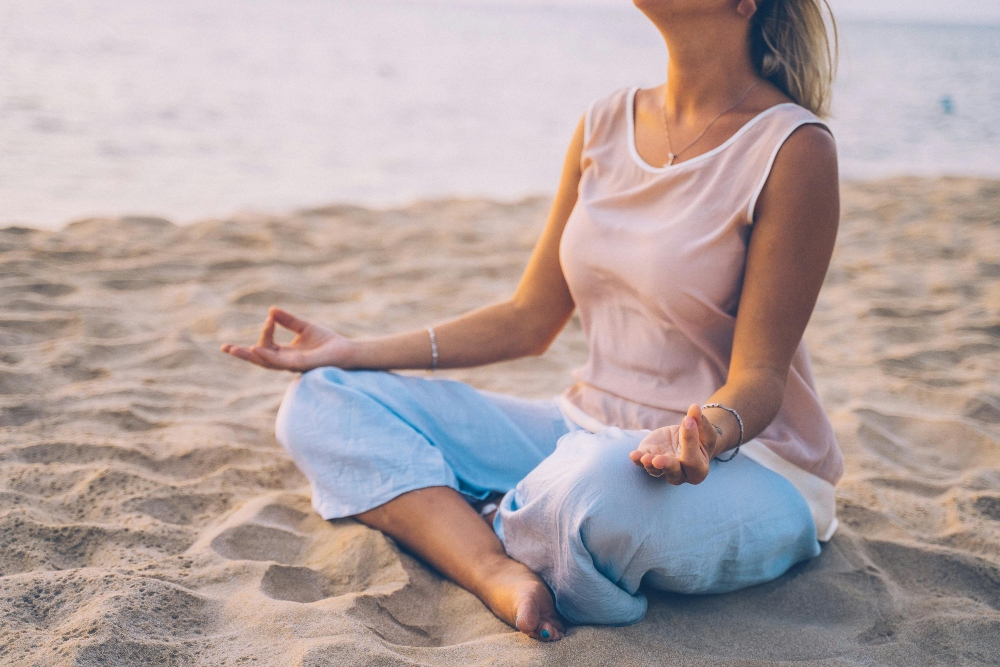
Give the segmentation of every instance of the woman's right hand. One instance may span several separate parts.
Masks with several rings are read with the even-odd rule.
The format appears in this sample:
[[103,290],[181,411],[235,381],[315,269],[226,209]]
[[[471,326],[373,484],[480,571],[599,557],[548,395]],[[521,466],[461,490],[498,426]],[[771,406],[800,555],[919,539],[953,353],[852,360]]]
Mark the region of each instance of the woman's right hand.
[[[352,341],[328,329],[298,318],[287,312],[272,306],[269,311],[257,345],[248,347],[230,344],[221,345],[222,352],[266,368],[302,372],[325,366],[350,367],[355,345]],[[280,345],[274,342],[274,331],[277,324],[297,334],[288,345]]]

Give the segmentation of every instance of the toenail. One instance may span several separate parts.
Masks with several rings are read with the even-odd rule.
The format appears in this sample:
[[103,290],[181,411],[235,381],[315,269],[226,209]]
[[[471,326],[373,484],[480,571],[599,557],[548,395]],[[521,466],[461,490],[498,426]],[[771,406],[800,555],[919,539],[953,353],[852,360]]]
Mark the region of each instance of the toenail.
[[548,639],[550,638],[550,634],[548,630],[547,629],[543,629],[540,634],[543,639]]

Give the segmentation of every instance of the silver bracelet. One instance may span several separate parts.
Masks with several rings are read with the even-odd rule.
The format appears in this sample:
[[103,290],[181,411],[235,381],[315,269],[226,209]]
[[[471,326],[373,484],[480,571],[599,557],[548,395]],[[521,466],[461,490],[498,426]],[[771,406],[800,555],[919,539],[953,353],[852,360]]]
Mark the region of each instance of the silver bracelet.
[[430,370],[437,370],[439,356],[434,329],[430,325],[425,328],[429,334],[431,347],[431,355],[432,357]]
[[[721,462],[726,462],[730,461],[738,454],[740,447],[743,443],[744,433],[744,425],[742,419],[737,411],[734,409],[719,403],[711,403],[702,406],[702,410],[710,408],[718,408],[729,412],[735,416],[739,426],[739,436],[737,444],[731,456],[726,459],[715,457]],[[717,432],[720,430],[716,427]]]

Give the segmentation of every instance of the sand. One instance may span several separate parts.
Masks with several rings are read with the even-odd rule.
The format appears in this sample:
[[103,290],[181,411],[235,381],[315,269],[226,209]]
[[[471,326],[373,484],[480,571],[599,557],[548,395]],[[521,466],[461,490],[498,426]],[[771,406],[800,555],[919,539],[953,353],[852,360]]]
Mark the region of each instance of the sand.
[[[289,375],[254,368],[217,352],[220,341],[252,341],[266,306],[275,303],[354,335],[394,331],[431,323],[509,294],[543,222],[548,202],[439,201],[384,212],[339,205],[277,217],[243,215],[180,227],[154,217],[80,221],[56,233],[8,227],[0,237],[0,665],[759,665],[791,660],[813,665],[974,665],[1000,662],[1000,182],[901,179],[844,185],[844,222],[832,268],[807,334],[820,389],[847,457],[847,472],[836,493],[842,526],[820,557],[767,584],[724,596],[690,597],[652,593],[648,617],[630,628],[576,627],[558,644],[543,645],[510,630],[471,596],[400,551],[390,539],[351,520],[324,522],[311,512],[306,482],[273,438],[273,417]],[[575,320],[544,357],[448,374],[483,387],[536,398],[556,394],[586,351]]]

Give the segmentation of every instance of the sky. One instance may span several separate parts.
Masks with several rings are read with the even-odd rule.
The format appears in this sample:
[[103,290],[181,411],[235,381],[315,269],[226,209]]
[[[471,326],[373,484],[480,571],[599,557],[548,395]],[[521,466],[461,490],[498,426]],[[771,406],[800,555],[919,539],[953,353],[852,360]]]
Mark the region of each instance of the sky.
[[[876,19],[904,21],[962,23],[1000,23],[1000,0],[828,0],[837,19]],[[611,5],[624,3],[630,0],[436,0],[444,3],[530,5],[551,5],[570,6],[583,4],[594,5]]]
[[830,0],[831,6],[836,16],[864,18],[883,18],[905,20],[958,22],[1000,22],[1000,0]]

